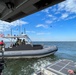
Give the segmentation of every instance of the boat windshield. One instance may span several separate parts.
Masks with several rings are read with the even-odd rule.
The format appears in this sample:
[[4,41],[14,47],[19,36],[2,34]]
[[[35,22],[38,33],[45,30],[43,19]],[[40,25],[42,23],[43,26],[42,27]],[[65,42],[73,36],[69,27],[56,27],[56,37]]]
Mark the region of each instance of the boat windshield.
[[29,35],[23,34],[16,36],[4,36],[3,38],[7,39],[11,42],[9,43],[12,44],[16,43],[18,39],[19,39],[22,41],[20,42],[25,41],[25,44],[31,44],[32,46],[32,42],[31,39],[27,36]]

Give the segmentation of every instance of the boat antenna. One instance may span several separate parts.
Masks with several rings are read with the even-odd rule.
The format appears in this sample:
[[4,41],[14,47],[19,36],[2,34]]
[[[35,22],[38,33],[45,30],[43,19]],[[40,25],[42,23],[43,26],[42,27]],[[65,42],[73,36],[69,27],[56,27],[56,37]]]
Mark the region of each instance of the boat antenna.
[[19,21],[19,36],[21,33],[21,25],[20,27],[21,23],[20,25],[20,19]]
[[24,27],[24,34],[26,34],[26,29]]
[[[11,37],[12,35],[12,27],[11,29]],[[12,37],[11,39],[11,45],[12,43]]]
[[11,37],[12,35],[12,27],[11,29]]

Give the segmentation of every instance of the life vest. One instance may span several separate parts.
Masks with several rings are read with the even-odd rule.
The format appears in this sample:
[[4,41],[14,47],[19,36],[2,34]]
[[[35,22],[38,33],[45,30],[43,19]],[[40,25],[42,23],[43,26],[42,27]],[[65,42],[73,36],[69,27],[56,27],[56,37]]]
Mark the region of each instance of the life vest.
[[0,45],[3,45],[5,43],[1,42],[0,41]]

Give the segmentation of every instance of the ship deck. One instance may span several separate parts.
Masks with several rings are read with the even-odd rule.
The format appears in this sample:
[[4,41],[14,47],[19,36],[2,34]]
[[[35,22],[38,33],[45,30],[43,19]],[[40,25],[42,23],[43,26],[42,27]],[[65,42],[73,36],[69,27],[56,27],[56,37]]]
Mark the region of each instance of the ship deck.
[[[49,65],[44,68],[43,68],[39,71],[38,71],[36,75],[68,75],[68,70],[71,70],[76,71],[76,62],[75,62],[71,60],[70,60],[62,59],[64,60],[59,60]],[[75,73],[72,75],[76,75]]]

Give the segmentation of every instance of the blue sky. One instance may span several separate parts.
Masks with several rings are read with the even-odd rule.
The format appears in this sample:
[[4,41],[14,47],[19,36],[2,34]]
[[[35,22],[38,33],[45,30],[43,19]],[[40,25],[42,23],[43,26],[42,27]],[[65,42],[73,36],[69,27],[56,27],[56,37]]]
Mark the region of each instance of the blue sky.
[[33,41],[76,41],[76,0],[67,0],[63,2],[55,5],[51,7],[45,9],[33,14],[26,17],[20,19],[11,23],[5,22],[0,20],[0,32],[6,34],[4,35],[10,34],[10,30],[12,27],[13,35],[18,35],[19,33],[24,31],[24,27],[26,29],[26,33],[32,40]]

